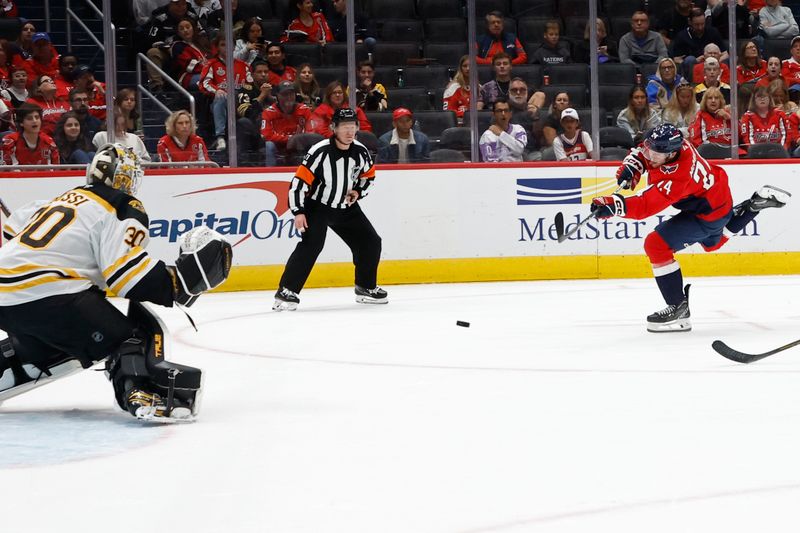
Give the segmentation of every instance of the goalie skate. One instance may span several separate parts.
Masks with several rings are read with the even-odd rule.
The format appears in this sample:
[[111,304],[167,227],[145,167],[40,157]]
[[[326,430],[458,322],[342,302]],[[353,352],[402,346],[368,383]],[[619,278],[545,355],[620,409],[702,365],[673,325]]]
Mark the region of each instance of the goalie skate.
[[355,298],[357,303],[372,304],[384,304],[388,303],[388,293],[382,288],[377,286],[373,289],[366,289],[356,285],[355,290]]
[[272,308],[275,311],[295,311],[300,301],[298,294],[281,286],[275,295],[275,301]]
[[670,305],[663,309],[652,314],[647,317],[647,330],[651,332],[674,332],[691,331],[690,313],[689,306],[689,291],[690,285],[686,285],[684,292],[685,297],[678,305]]
[[188,407],[180,406],[174,406],[170,411],[160,395],[155,393],[151,393],[137,389],[132,389],[128,395],[127,400],[128,411],[138,419],[147,422],[169,423],[184,422],[192,422],[196,419]]

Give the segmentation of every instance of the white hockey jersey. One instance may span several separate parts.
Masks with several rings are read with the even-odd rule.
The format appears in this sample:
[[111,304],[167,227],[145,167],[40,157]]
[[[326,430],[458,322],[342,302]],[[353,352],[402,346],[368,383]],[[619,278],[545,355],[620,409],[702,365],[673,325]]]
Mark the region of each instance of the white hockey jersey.
[[123,298],[159,262],[150,258],[145,250],[149,240],[147,216],[139,200],[102,184],[74,189],[49,202],[34,202],[15,211],[3,225],[4,238],[8,239],[0,249],[0,306],[16,305],[60,294],[70,294],[89,289],[93,285],[103,289],[109,288]]

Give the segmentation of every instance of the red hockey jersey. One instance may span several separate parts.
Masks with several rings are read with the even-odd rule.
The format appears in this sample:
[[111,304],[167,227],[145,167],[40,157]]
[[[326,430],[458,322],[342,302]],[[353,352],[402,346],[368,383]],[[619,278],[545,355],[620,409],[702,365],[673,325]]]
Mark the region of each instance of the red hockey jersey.
[[740,85],[746,83],[751,82],[755,80],[759,80],[767,75],[767,62],[762,59],[756,68],[745,68],[744,66],[740,65],[736,67],[737,76],[737,80]]
[[[307,42],[313,43],[317,43],[321,41],[328,42],[334,42],[334,37],[325,17],[320,13],[312,13],[312,26],[307,26],[301,22],[299,18],[294,19],[288,27],[287,31],[300,31],[308,33]],[[290,39],[287,34],[283,34],[280,40],[282,42],[286,42]]]
[[33,148],[29,147],[21,132],[14,132],[6,135],[2,140],[0,147],[2,154],[2,163],[5,165],[55,165],[60,163],[60,159],[58,150],[54,141],[48,134],[40,133],[36,144]]
[[689,136],[693,145],[697,147],[705,143],[714,143],[724,145],[731,145],[731,120],[720,118],[705,111],[700,111],[692,123],[689,128]]
[[[209,96],[214,96],[218,89],[228,91],[226,68],[225,64],[217,57],[208,61],[202,70],[199,86],[200,91]],[[234,64],[235,77],[234,82],[236,91],[242,88],[243,83],[252,84],[253,80],[248,65],[243,61],[235,59]]]
[[31,97],[25,102],[36,105],[42,108],[42,131],[51,137],[54,133],[56,124],[62,115],[66,112],[71,110],[71,106],[67,101],[59,99],[45,100],[39,97]]
[[283,81],[294,82],[296,78],[297,74],[295,68],[291,66],[286,66],[281,74],[270,69],[268,73],[268,82],[273,86],[273,90],[277,90],[279,83]]
[[304,104],[298,103],[291,114],[285,114],[278,108],[276,103],[264,110],[262,114],[261,134],[265,141],[271,141],[280,146],[284,147],[292,135],[308,131],[311,126],[311,111],[309,107]]
[[456,83],[451,83],[445,90],[443,96],[443,109],[454,111],[458,118],[463,118],[465,112],[469,109],[470,101],[470,92],[466,90]]
[[626,212],[625,218],[642,219],[657,214],[670,205],[679,210],[692,213],[701,219],[709,221],[717,220],[727,215],[732,208],[732,200],[726,172],[720,167],[710,163],[702,157],[688,140],[684,140],[678,158],[675,162],[655,168],[642,156],[639,148],[635,148],[630,152],[641,161],[647,173],[648,187],[639,193],[625,198]]
[[781,73],[787,86],[790,87],[796,84],[800,84],[800,64],[792,58],[782,61],[782,66]]
[[208,61],[205,53],[195,45],[181,41],[175,41],[171,47],[172,65],[178,81],[184,88],[188,88],[190,84],[192,76],[201,74],[203,68]]
[[[334,110],[330,105],[323,103],[318,106],[313,112],[311,118],[311,125],[308,131],[320,134],[329,139],[333,134],[330,127],[332,120]],[[360,107],[356,107],[356,113],[359,123],[359,130],[373,132],[371,124],[368,120],[365,113]],[[342,107],[348,107],[346,104]]]
[[185,146],[181,146],[175,138],[168,135],[165,135],[159,139],[157,147],[157,152],[162,162],[210,161],[205,143],[201,137],[197,135],[190,135]]
[[748,111],[742,116],[740,130],[740,144],[778,143],[789,149],[790,145],[790,139],[786,115],[781,109],[773,109],[763,118],[751,111]]

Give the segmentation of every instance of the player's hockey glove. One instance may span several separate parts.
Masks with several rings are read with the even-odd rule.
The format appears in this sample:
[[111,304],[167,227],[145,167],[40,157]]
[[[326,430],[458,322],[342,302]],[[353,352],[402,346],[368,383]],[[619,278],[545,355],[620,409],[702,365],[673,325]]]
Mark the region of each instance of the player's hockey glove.
[[618,194],[614,194],[612,195],[593,198],[590,208],[595,217],[601,219],[609,218],[615,216],[624,216],[626,212],[625,201],[624,197]]
[[617,183],[625,189],[635,189],[645,169],[643,164],[639,156],[639,150],[635,148],[625,157],[622,164],[618,169],[616,175]]
[[187,307],[191,306],[201,294],[222,284],[227,278],[230,272],[232,261],[232,248],[223,236],[208,227],[202,226],[191,230],[180,237],[180,254],[173,269],[175,296],[175,301]]

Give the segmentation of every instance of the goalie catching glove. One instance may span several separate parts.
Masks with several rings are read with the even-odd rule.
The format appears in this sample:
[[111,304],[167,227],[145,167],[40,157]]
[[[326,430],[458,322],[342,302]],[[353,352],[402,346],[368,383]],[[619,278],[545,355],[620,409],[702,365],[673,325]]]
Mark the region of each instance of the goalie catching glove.
[[218,286],[226,280],[230,272],[232,261],[232,247],[221,234],[205,226],[192,229],[180,237],[180,254],[174,267],[168,267],[172,275],[176,302],[187,307],[191,306],[201,294]]
[[590,209],[596,218],[603,219],[615,216],[624,216],[626,213],[625,201],[624,197],[618,194],[614,194],[612,195],[593,198]]

